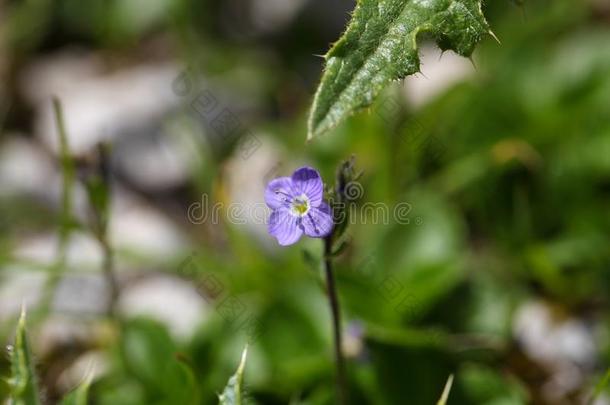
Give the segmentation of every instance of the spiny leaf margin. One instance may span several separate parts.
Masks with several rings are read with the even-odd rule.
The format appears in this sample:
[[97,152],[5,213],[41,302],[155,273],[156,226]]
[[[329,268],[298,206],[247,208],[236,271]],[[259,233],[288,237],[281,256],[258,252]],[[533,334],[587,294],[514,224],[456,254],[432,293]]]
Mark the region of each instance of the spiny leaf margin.
[[462,56],[469,57],[477,44],[485,34],[493,35],[483,14],[481,0],[358,0],[351,20],[343,36],[336,42],[325,56],[326,63],[323,75],[315,95],[308,121],[308,140],[329,130],[347,117],[370,105],[383,88],[391,82],[419,72],[420,66],[417,41],[420,34],[425,33],[430,35],[442,50],[453,50]]

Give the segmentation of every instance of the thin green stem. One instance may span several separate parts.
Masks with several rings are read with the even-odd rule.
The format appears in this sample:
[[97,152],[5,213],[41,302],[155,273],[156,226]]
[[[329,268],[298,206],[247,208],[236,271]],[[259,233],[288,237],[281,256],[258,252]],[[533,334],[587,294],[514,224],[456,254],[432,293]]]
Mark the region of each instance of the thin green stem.
[[347,392],[345,374],[345,363],[342,351],[342,335],[341,326],[340,307],[332,265],[331,255],[332,251],[332,239],[329,237],[324,240],[324,268],[326,277],[327,291],[331,312],[333,330],[334,346],[336,369],[336,387],[338,400],[338,404],[347,405]]
[[59,140],[59,154],[63,184],[62,185],[60,223],[58,237],[58,242],[57,257],[50,269],[50,276],[46,284],[44,295],[41,300],[39,311],[45,313],[49,311],[53,300],[54,293],[66,267],[66,260],[69,238],[74,225],[74,221],[72,211],[72,200],[73,188],[75,180],[75,165],[70,153],[68,138],[65,126],[63,111],[60,101],[55,97],[53,100],[53,107]]
[[112,248],[105,235],[100,240],[103,250],[104,258],[102,268],[104,276],[109,289],[109,299],[107,307],[107,315],[114,318],[115,314],[116,304],[118,300],[120,292],[119,285],[116,275],[114,261],[114,253]]
[[70,152],[67,133],[64,120],[63,110],[60,101],[54,97],[53,105],[59,140],[59,145],[60,159],[63,182],[61,205],[61,216],[60,243],[66,244],[73,225],[72,210],[72,192],[75,179],[75,165]]
[[109,290],[109,296],[106,311],[107,315],[112,318],[116,315],[115,309],[120,293],[120,288],[115,268],[115,253],[108,235],[108,223],[110,219],[109,211],[111,204],[111,194],[108,163],[109,159],[108,152],[108,145],[104,144],[98,144],[95,162],[90,163],[93,169],[88,176],[84,176],[84,182],[89,199],[89,203],[91,211],[91,221],[90,228],[97,238],[102,248],[103,254],[102,272]]

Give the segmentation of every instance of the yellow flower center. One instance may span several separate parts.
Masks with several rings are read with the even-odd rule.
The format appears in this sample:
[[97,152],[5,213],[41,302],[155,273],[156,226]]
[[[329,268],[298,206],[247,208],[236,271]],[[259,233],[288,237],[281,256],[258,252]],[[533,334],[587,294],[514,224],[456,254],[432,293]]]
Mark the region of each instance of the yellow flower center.
[[309,205],[309,200],[306,195],[302,195],[298,197],[297,197],[292,200],[291,208],[294,215],[303,217],[302,216],[306,215],[309,210],[310,206]]

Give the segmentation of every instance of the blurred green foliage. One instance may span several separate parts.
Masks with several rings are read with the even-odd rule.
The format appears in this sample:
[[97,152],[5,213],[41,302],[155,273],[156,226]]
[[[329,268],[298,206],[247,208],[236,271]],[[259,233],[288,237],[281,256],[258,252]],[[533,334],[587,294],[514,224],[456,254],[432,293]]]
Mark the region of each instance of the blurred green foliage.
[[[533,0],[518,7],[512,2],[487,2],[484,12],[502,45],[487,39],[475,53],[476,73],[449,88],[418,109],[411,106],[397,82],[366,112],[350,118],[327,135],[305,145],[306,117],[322,62],[317,58],[340,33],[345,21],[326,25],[324,2],[306,10],[287,26],[271,34],[253,34],[238,18],[234,1],[34,0],[8,2],[1,32],[7,47],[9,81],[3,103],[14,105],[3,128],[28,132],[31,106],[23,106],[13,77],[32,59],[73,44],[88,48],[110,59],[146,60],[146,41],[169,41],[172,57],[181,58],[199,75],[255,106],[245,116],[251,128],[265,133],[282,148],[285,174],[292,171],[293,162],[311,161],[331,183],[337,163],[354,153],[365,192],[362,202],[410,203],[409,224],[356,223],[348,228],[351,244],[336,260],[338,283],[348,338],[357,347],[348,360],[351,404],[432,404],[438,400],[449,374],[456,375],[448,404],[510,404],[543,403],[539,375],[547,373],[546,366],[527,356],[514,337],[514,320],[517,309],[531,300],[544,301],[561,315],[586,321],[599,334],[597,359],[572,398],[589,394],[610,362],[610,315],[610,13],[595,1]],[[333,402],[332,347],[328,309],[317,271],[302,256],[319,259],[323,251],[319,241],[308,240],[288,249],[267,249],[240,225],[225,223],[188,228],[196,247],[188,277],[178,271],[186,255],[160,261],[123,252],[139,268],[153,268],[185,278],[196,285],[212,275],[246,305],[261,331],[249,348],[244,382],[248,399],[261,404],[328,404]],[[248,331],[225,319],[218,303],[211,303],[211,315],[200,323],[193,338],[177,338],[164,324],[148,319],[96,320],[110,331],[90,345],[108,359],[108,368],[90,383],[90,404],[216,404],[248,338]],[[54,228],[57,212],[27,197],[0,198],[0,282],[20,234]],[[223,201],[226,164],[232,150],[218,152],[209,144],[198,151],[202,156],[184,193],[172,196],[186,207],[205,193]],[[11,341],[16,322],[4,322],[0,328],[2,343]],[[8,359],[0,356],[0,376],[11,375]],[[36,370],[47,376],[55,365],[41,361]],[[392,115],[381,113],[388,100],[399,107]],[[9,386],[0,380],[0,400],[9,396]]]

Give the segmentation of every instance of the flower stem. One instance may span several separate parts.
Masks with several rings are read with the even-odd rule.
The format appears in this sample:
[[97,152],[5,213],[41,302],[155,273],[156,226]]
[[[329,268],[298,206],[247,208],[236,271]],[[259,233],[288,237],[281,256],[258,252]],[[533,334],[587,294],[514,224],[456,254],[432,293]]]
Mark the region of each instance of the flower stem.
[[67,252],[69,245],[70,237],[74,227],[73,208],[72,202],[75,179],[75,165],[70,151],[62,106],[58,98],[53,98],[53,109],[57,130],[59,137],[59,158],[61,170],[62,183],[60,221],[58,235],[58,243],[56,260],[50,267],[50,274],[45,286],[44,292],[39,307],[39,315],[45,315],[51,312],[55,293],[60,282],[66,270],[67,260]]
[[105,236],[99,239],[102,246],[104,256],[102,268],[103,272],[109,291],[109,298],[106,311],[107,315],[112,319],[116,314],[116,306],[120,293],[120,289],[115,270],[114,259],[114,252],[108,240]]
[[347,404],[347,392],[345,382],[345,363],[342,351],[342,336],[341,327],[340,308],[331,260],[332,246],[332,241],[330,237],[324,238],[324,265],[327,287],[327,293],[329,298],[333,327],[334,346],[336,369],[336,386],[338,403],[343,405]]

